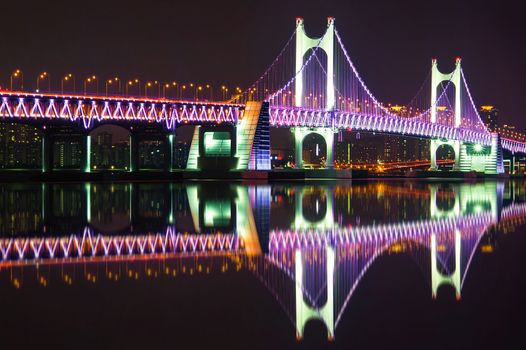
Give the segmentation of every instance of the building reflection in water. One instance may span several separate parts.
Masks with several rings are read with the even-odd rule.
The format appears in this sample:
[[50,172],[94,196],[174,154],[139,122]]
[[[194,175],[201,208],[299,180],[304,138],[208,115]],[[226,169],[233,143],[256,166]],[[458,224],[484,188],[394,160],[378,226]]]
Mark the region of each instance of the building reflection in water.
[[148,278],[224,273],[230,271],[248,270],[266,286],[293,322],[298,338],[302,338],[306,323],[313,319],[321,320],[326,325],[328,338],[332,339],[349,302],[360,281],[377,258],[385,254],[409,254],[423,272],[432,297],[436,298],[440,286],[451,286],[459,300],[474,255],[477,251],[492,252],[495,235],[509,231],[526,220],[526,196],[522,182],[488,182],[479,183],[367,182],[339,185],[247,185],[216,183],[180,185],[170,184],[48,184],[0,185],[0,280],[17,288],[30,287],[36,283],[44,287],[51,283],[95,283],[100,280],[115,282]]

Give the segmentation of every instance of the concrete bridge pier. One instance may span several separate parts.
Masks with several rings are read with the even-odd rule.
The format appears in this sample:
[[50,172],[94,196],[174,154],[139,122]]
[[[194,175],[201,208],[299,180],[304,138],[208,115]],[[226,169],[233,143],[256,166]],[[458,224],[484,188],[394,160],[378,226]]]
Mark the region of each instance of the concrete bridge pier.
[[259,102],[251,101],[246,104],[242,118],[235,123],[224,123],[220,125],[211,125],[205,124],[196,126],[194,133],[186,167],[187,170],[201,170],[216,169],[241,171],[246,170],[270,170],[270,141],[269,106],[268,102]]
[[300,169],[304,167],[303,156],[303,144],[305,137],[313,133],[322,136],[326,144],[326,150],[327,148],[326,156],[325,167],[329,169],[334,168],[334,132],[332,128],[322,128],[324,127],[316,128],[300,127],[296,127],[290,130],[294,133],[295,145],[295,167]]
[[430,157],[431,165],[430,169],[434,171],[438,171],[437,158],[437,152],[439,148],[444,145],[448,146],[452,148],[454,153],[455,159],[453,170],[456,171],[460,170],[460,150],[461,146],[460,141],[450,140],[432,139],[430,143]]
[[91,172],[91,138],[92,137],[87,134],[85,135],[81,135],[80,138],[80,144],[81,156],[80,161],[81,159],[80,169],[82,172],[87,173]]

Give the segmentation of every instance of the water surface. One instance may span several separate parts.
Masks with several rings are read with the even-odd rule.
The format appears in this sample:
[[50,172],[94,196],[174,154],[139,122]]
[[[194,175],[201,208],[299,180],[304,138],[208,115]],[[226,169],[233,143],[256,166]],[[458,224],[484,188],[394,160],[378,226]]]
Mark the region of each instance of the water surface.
[[522,293],[525,287],[523,248],[525,244],[526,190],[524,182],[356,181],[295,184],[251,185],[217,182],[195,183],[184,185],[164,183],[32,183],[0,185],[0,338],[7,348],[55,347],[60,348],[256,348],[266,349],[307,348],[440,348],[507,347],[521,336],[525,305]]

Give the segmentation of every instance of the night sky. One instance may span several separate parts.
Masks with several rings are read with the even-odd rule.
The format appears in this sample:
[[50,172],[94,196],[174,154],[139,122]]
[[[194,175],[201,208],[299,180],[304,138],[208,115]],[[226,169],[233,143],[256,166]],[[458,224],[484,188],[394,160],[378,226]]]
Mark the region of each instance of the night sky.
[[526,29],[518,1],[379,1],[375,0],[313,1],[157,1],[125,2],[92,0],[80,2],[68,1],[6,1],[2,3],[2,20],[0,30],[0,85],[8,85],[10,73],[17,68],[23,69],[26,88],[32,88],[38,72],[51,72],[52,84],[59,90],[61,75],[71,72],[77,76],[77,89],[85,76],[93,74],[106,79],[116,74],[125,79],[138,77],[143,81],[151,80],[212,83],[246,87],[258,78],[274,59],[294,30],[296,16],[304,17],[307,34],[320,36],[326,26],[326,16],[332,16],[355,65],[373,93],[384,102],[407,103],[415,94],[427,75],[432,57],[437,57],[442,71],[453,69],[455,56],[462,57],[464,71],[477,105],[492,104],[500,109],[501,123],[514,123],[519,130],[526,131],[523,120],[526,115],[523,83],[526,79],[526,66],[524,62]]

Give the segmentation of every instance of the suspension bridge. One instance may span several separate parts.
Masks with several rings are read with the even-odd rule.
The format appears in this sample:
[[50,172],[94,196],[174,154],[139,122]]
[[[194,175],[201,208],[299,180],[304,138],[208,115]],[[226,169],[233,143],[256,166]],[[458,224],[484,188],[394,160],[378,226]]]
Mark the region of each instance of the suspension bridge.
[[302,150],[305,137],[313,133],[321,135],[327,144],[326,168],[334,166],[334,134],[343,130],[362,131],[411,136],[430,139],[430,169],[437,170],[436,152],[439,146],[446,145],[453,148],[455,155],[453,170],[472,171],[494,174],[503,173],[503,149],[513,153],[526,153],[526,143],[490,132],[481,119],[469,89],[460,58],[456,60],[455,69],[449,73],[439,72],[437,60],[433,59],[430,73],[417,93],[402,110],[394,111],[377,99],[360,76],[335,25],[335,18],[328,18],[327,29],[321,38],[311,38],[305,32],[303,19],[297,18],[295,31],[272,64],[247,90],[228,101],[208,101],[115,97],[84,95],[0,91],[0,121],[29,123],[43,130],[42,147],[42,173],[53,170],[51,148],[57,137],[67,134],[81,138],[82,158],[81,171],[91,172],[89,132],[102,124],[115,124],[130,129],[130,171],[138,171],[138,141],[146,135],[163,139],[166,145],[166,170],[171,171],[174,157],[173,145],[176,128],[185,125],[196,125],[186,167],[190,171],[217,168],[231,170],[270,170],[270,127],[290,128],[295,138],[296,167],[303,168]]

